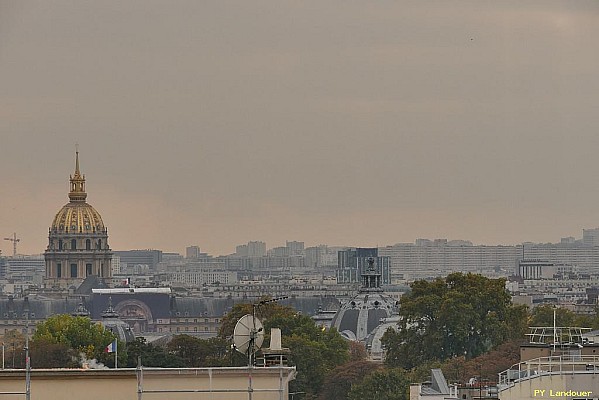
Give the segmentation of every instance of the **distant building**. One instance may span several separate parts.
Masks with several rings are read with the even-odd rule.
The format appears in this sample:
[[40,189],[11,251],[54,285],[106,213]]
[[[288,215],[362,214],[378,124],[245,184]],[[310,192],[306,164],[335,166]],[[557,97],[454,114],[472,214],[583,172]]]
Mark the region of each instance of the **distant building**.
[[337,283],[347,283],[360,282],[360,277],[369,265],[369,259],[372,258],[381,274],[382,279],[381,284],[387,284],[391,283],[390,270],[390,258],[386,256],[379,256],[377,248],[352,248],[338,252],[338,262],[336,274],[337,276]]
[[259,241],[251,241],[246,244],[236,246],[236,251],[235,255],[239,257],[262,257],[266,255],[266,243]]
[[525,259],[519,261],[518,275],[524,279],[551,279],[556,274],[557,270],[554,264],[545,260],[533,259]]
[[269,249],[268,252],[268,256],[271,257],[289,257],[290,255],[290,249],[287,247],[274,247],[276,248]]
[[3,277],[8,280],[26,282],[41,284],[45,273],[45,260],[43,255],[19,255],[15,256],[7,257],[3,259]]
[[108,233],[100,215],[86,200],[87,194],[85,190],[85,176],[80,173],[78,151],[76,157],[75,173],[70,178],[69,203],[62,207],[56,215],[49,230],[48,246],[45,252],[46,285],[66,287],[73,285],[77,286],[87,277],[93,275],[99,277],[106,285],[111,285],[112,272],[111,265],[112,252],[108,244]]
[[323,266],[324,256],[326,254],[327,246],[323,245],[313,247],[309,247],[305,249],[305,265],[308,267],[319,268]]
[[250,257],[262,257],[266,256],[266,244],[265,242],[257,241],[250,241],[247,245],[247,256]]
[[286,246],[289,250],[289,255],[292,256],[303,256],[304,254],[304,242],[292,241],[286,241]]
[[201,254],[201,251],[199,246],[190,246],[186,248],[186,258],[189,259],[199,259]]
[[[437,239],[433,241],[426,239],[419,239],[414,243],[401,243],[379,249],[379,255],[390,256],[391,264],[391,283],[396,283],[446,275],[452,272],[469,272],[486,274],[501,273],[505,276],[512,274],[517,266],[517,260],[521,258],[522,250],[514,246],[473,246],[471,242],[465,241],[448,241],[444,239]],[[529,257],[533,258],[544,258],[542,257]]]
[[585,246],[599,246],[599,228],[595,228],[593,229],[583,229],[583,237],[582,241]]
[[163,254],[161,250],[153,250],[149,249],[147,250],[137,250],[115,251],[114,255],[120,257],[121,273],[126,271],[140,265],[147,266],[148,271],[155,271],[158,264],[163,261]]
[[225,285],[237,282],[237,272],[231,271],[213,269],[207,268],[209,269],[187,271],[171,272],[162,273],[156,276],[157,281],[170,284],[184,284],[191,287],[199,287],[203,285],[218,284]]

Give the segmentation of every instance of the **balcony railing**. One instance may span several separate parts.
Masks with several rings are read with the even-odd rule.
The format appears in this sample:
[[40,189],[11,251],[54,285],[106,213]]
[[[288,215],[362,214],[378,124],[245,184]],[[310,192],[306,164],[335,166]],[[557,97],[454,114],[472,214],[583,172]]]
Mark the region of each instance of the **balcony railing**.
[[499,376],[498,387],[500,391],[512,386],[516,383],[545,375],[549,375],[569,373],[571,374],[578,373],[584,373],[599,374],[599,356],[587,355],[564,355],[560,356],[543,357],[524,361],[514,365],[509,369],[500,373]]

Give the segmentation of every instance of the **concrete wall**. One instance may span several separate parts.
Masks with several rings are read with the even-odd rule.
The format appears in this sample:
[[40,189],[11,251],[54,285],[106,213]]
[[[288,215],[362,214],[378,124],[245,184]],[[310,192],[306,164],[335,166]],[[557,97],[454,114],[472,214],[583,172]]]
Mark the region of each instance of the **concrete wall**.
[[[561,374],[544,375],[521,381],[509,388],[501,391],[499,394],[499,400],[552,400],[561,399],[565,400],[570,399],[591,399],[599,397],[599,373],[591,371],[571,373],[566,372]],[[572,396],[564,395],[559,392],[565,392],[572,391],[579,392]]]
[[[100,400],[136,400],[141,399],[156,400],[169,399],[178,400],[199,399],[222,400],[248,400],[249,372],[248,368],[190,368],[177,369],[143,368],[143,380],[139,381],[143,390],[140,398],[138,394],[138,381],[136,369],[74,370],[59,369],[49,370],[33,370],[31,376],[31,398],[38,400],[58,400],[71,399]],[[252,400],[283,400],[288,398],[288,382],[295,377],[295,368],[287,367],[253,368],[250,373],[253,390]],[[1,370],[0,375],[0,399],[5,397],[2,392],[25,392],[25,370]],[[180,393],[148,392],[152,390],[165,391],[188,390]],[[19,398],[25,396],[9,396]],[[259,391],[266,388],[269,391]]]

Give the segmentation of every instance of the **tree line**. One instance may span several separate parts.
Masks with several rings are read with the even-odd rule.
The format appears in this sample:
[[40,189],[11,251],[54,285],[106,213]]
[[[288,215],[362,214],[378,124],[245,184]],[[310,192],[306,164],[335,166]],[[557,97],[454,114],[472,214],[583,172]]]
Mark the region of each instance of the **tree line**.
[[[428,380],[431,368],[441,368],[448,380],[465,382],[474,375],[494,382],[498,373],[519,361],[519,349],[529,326],[553,326],[553,306],[538,306],[531,313],[526,306],[512,304],[504,279],[492,279],[474,274],[455,273],[432,281],[421,280],[412,283],[409,291],[400,299],[400,322],[396,330],[388,329],[383,338],[386,355],[384,364],[369,362],[363,344],[345,341],[336,330],[319,328],[309,316],[303,315],[291,307],[272,302],[262,303],[255,311],[264,324],[265,341],[263,347],[269,347],[270,327],[281,328],[283,346],[290,349],[289,364],[297,367],[297,378],[290,382],[290,392],[301,393],[304,399],[350,400],[367,398],[378,400],[409,399],[409,383]],[[223,319],[217,338],[203,339],[183,334],[173,336],[168,343],[161,345],[152,344],[140,337],[129,343],[119,343],[118,364],[124,367],[136,367],[140,357],[144,366],[161,367],[206,367],[247,365],[247,357],[231,348],[233,331],[238,318],[253,312],[253,304],[237,304]],[[108,367],[114,367],[114,354],[104,352],[105,347],[116,338],[114,334],[86,317],[55,315],[38,325],[30,341],[31,363],[33,368],[80,367],[82,360],[94,360]],[[6,367],[20,368],[24,367],[23,334],[13,331],[5,333]],[[557,325],[599,328],[598,314],[581,316],[559,307],[556,311]]]

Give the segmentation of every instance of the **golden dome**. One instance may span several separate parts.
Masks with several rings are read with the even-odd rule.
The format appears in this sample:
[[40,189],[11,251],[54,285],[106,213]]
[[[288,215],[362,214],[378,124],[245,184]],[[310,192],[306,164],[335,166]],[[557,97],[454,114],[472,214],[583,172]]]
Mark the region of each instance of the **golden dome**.
[[71,202],[62,207],[62,208],[56,215],[52,224],[51,229],[53,231],[79,233],[100,233],[105,229],[104,224],[100,215],[92,206],[84,202]]
[[77,150],[76,157],[76,165],[74,175],[70,176],[70,189],[69,196],[70,202],[64,206],[56,215],[51,226],[51,231],[78,233],[101,233],[106,229],[100,215],[91,205],[86,202],[87,193],[85,191],[85,176],[80,173],[79,168],[79,159]]

